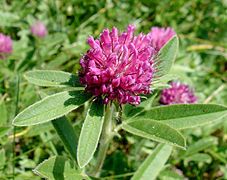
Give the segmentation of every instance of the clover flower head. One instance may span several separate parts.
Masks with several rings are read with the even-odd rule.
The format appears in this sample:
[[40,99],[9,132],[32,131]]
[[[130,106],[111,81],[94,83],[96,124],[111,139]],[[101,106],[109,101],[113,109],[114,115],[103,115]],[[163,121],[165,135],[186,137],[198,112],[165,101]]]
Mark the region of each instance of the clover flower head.
[[47,33],[47,30],[45,25],[40,21],[36,21],[33,26],[32,26],[30,30],[31,34],[32,34],[40,38],[43,37],[45,37]]
[[11,36],[5,36],[4,34],[0,33],[0,59],[6,58],[5,57],[5,55],[13,53],[12,52],[12,41],[10,37]]
[[165,28],[153,27],[151,29],[151,40],[152,46],[156,49],[154,50],[158,51],[175,35],[176,35],[175,31],[169,27]]
[[154,64],[155,57],[154,53],[154,49],[151,45],[151,38],[150,33],[146,34],[141,33],[137,36],[134,36],[135,26],[130,24],[127,28],[127,32],[119,33],[115,26],[110,33],[108,29],[104,29],[100,36],[100,40],[95,40],[92,36],[86,40],[92,48],[80,59],[80,64],[82,67],[82,71],[79,75],[81,83],[86,86],[85,90],[96,96],[101,96],[104,98],[103,103],[107,104],[111,101],[118,100],[119,104],[124,104],[129,103],[133,105],[140,104],[140,98],[139,94],[147,94],[151,93],[150,86],[155,69]]
[[175,82],[172,82],[171,85],[173,87],[166,89],[162,90],[161,99],[161,103],[164,104],[169,104],[167,105],[174,104],[182,104],[197,103],[197,101],[198,97],[193,94],[195,90],[194,88],[190,89],[189,86],[189,85],[179,83],[181,82],[179,81]]

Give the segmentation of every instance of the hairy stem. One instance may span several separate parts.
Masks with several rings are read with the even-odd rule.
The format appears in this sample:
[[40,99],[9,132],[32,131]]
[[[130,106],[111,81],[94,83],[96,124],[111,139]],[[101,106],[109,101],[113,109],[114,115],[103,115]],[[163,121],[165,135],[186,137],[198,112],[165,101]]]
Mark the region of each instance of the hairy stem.
[[95,177],[99,177],[101,172],[102,167],[104,162],[109,145],[109,144],[113,137],[113,116],[114,106],[113,104],[111,105],[107,105],[105,109],[105,115],[103,127],[101,136],[100,140],[100,144],[98,152],[98,155],[95,166],[90,170],[90,174]]

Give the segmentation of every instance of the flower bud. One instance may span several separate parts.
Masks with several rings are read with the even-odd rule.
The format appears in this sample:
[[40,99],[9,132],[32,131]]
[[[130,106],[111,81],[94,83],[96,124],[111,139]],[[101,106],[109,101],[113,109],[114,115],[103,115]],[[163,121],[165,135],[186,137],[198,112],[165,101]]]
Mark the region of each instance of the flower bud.
[[32,34],[40,38],[43,37],[45,37],[47,33],[47,31],[46,26],[40,21],[36,21],[38,22],[34,22],[36,23],[32,26],[30,31],[31,33]]
[[12,41],[10,37],[11,36],[5,36],[4,34],[0,33],[0,59],[5,58],[5,55],[13,53],[12,52]]

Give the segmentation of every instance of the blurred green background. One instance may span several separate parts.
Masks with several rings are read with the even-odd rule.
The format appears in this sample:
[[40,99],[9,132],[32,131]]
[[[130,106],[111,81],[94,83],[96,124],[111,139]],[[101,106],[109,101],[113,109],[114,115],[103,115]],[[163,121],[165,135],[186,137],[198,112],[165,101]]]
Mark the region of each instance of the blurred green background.
[[[44,94],[50,94],[58,90],[51,88],[41,88],[27,83],[23,76],[24,72],[34,69],[56,69],[74,73],[78,73],[80,68],[78,61],[89,48],[85,40],[91,35],[97,38],[104,28],[111,29],[114,25],[123,32],[129,24],[136,24],[136,35],[141,32],[148,33],[152,26],[167,27],[169,26],[175,30],[179,37],[180,47],[176,60],[170,74],[178,74],[178,79],[196,89],[195,93],[199,96],[199,103],[215,103],[227,105],[227,93],[226,89],[227,75],[227,0],[162,0],[137,0],[133,1],[107,0],[92,1],[74,0],[0,0],[0,32],[11,36],[13,40],[13,53],[5,59],[0,60],[0,179],[42,179],[31,171],[36,165],[49,157],[57,154],[67,156],[62,143],[49,123],[37,126],[12,129],[12,120],[17,113],[38,100]],[[162,180],[177,179],[214,179],[227,180],[227,117],[203,127],[185,130],[183,135],[187,138],[188,148],[187,152],[176,149],[158,178]],[[103,176],[117,175],[122,174],[117,179],[128,179],[153,149],[157,143],[132,136],[122,131],[120,140],[116,138],[110,148],[104,167]],[[38,20],[42,21],[48,29],[48,36],[39,39],[30,35],[30,27]],[[86,106],[68,115],[78,135],[85,115]],[[18,137],[12,138],[13,133]]]

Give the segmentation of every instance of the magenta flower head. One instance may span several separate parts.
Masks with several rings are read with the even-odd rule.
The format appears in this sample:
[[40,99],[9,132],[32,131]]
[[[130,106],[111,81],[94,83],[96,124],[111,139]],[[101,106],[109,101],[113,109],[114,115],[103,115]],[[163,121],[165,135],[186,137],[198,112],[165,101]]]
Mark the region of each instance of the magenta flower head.
[[161,101],[162,104],[169,104],[167,105],[174,104],[182,104],[197,103],[197,101],[198,97],[193,94],[195,90],[194,88],[192,89],[190,89],[188,85],[184,84],[181,84],[179,80],[178,82],[172,82],[171,84],[172,88],[162,90]]
[[108,29],[104,29],[100,37],[101,40],[95,40],[92,36],[86,40],[92,48],[80,59],[80,64],[82,67],[82,71],[79,76],[80,78],[80,83],[86,86],[85,90],[96,96],[102,96],[106,105],[109,101],[118,100],[119,104],[124,104],[129,103],[133,105],[137,105],[140,104],[140,96],[137,94],[147,94],[151,93],[150,86],[154,72],[154,62],[155,58],[154,53],[154,49],[151,45],[151,38],[150,33],[146,35],[141,32],[138,36],[134,36],[135,26],[129,25],[127,28],[127,32],[119,33],[115,26],[110,33]]
[[10,37],[11,36],[5,36],[4,34],[0,33],[0,59],[5,58],[5,55],[13,53],[12,52],[12,41]]
[[46,27],[42,22],[38,21],[36,22],[35,23],[31,28],[30,30],[31,34],[32,34],[40,38],[43,37],[45,37],[47,33],[47,31]]
[[158,51],[175,35],[176,35],[175,31],[169,27],[166,28],[152,27],[151,32],[151,40],[152,46],[156,49],[154,50]]

